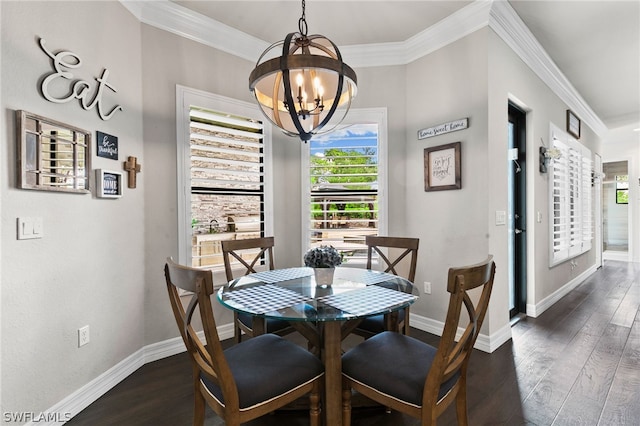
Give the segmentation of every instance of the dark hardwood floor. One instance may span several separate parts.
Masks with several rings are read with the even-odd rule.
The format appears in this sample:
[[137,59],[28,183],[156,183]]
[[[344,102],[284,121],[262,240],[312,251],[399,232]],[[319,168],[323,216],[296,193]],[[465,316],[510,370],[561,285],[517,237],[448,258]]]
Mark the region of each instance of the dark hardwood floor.
[[[468,405],[470,425],[640,425],[640,264],[606,261],[603,267],[537,318],[525,318],[513,326],[513,338],[491,354],[475,350],[470,362],[468,382]],[[192,424],[191,368],[187,356],[183,353],[145,365],[67,423],[72,426],[121,425],[178,426]],[[384,426],[419,425],[418,421],[395,412],[387,415],[383,409],[355,409],[352,425],[357,426]],[[256,426],[307,425],[306,411],[281,411],[248,424]],[[450,407],[441,418],[440,425],[456,425],[454,408]],[[437,336],[413,329],[412,336],[437,345]],[[206,426],[220,425],[224,423],[208,408]]]

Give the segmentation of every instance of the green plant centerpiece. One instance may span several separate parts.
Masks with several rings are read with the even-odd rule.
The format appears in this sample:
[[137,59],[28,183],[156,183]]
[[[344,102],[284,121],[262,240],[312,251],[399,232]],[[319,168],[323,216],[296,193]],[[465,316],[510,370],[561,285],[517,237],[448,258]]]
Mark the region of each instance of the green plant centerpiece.
[[307,251],[304,256],[304,260],[305,266],[313,268],[317,286],[330,286],[333,282],[333,275],[336,267],[342,264],[343,258],[342,254],[332,246],[321,245],[321,246],[313,248]]

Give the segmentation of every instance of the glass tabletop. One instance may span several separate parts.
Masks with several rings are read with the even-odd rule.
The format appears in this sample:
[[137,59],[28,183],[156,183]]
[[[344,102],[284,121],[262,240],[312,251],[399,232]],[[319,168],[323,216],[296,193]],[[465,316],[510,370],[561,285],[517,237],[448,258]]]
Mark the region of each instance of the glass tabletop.
[[233,310],[253,315],[290,321],[311,321],[315,322],[348,320],[380,314],[390,313],[408,306],[417,300],[418,291],[411,282],[401,277],[382,272],[363,269],[344,267],[336,268],[332,286],[317,286],[312,268],[301,267],[260,272],[241,277],[230,282],[218,290],[217,298],[223,305]]

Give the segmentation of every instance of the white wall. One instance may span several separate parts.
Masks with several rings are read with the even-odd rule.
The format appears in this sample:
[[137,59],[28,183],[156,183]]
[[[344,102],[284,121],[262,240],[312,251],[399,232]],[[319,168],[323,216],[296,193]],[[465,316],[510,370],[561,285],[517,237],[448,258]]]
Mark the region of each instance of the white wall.
[[[2,219],[1,233],[2,335],[2,412],[39,412],[47,409],[139,349],[144,338],[144,210],[145,178],[139,178],[137,190],[125,188],[121,200],[98,199],[93,195],[17,190],[15,110],[21,109],[88,130],[95,136],[96,129],[119,137],[120,161],[130,155],[139,157],[144,177],[147,165],[143,155],[140,28],[139,22],[117,2],[4,2],[0,4],[2,19],[2,68],[1,167],[0,192]],[[48,49],[72,51],[81,57],[83,66],[73,71],[74,77],[90,81],[93,88],[105,67],[110,71],[109,80],[118,91],[102,94],[105,107],[120,104],[125,110],[102,122],[95,110],[85,111],[76,100],[62,105],[46,101],[38,92],[39,80],[51,71],[51,61],[39,47],[37,37],[46,38]],[[37,216],[43,219],[44,239],[16,241],[16,217]],[[95,157],[95,141],[92,145],[93,168],[122,169],[122,162]],[[90,344],[77,348],[77,328],[90,324]]]
[[[515,54],[492,30],[490,36],[489,64],[490,68],[489,77],[489,123],[490,157],[495,159],[490,168],[491,184],[490,210],[507,210],[507,134],[506,129],[508,100],[516,101],[527,113],[527,220],[528,280],[527,305],[534,308],[558,291],[567,283],[589,270],[595,263],[595,254],[593,250],[575,258],[576,268],[568,261],[549,269],[548,174],[539,173],[538,149],[543,143],[549,148],[549,123],[553,123],[560,128],[565,128],[566,112],[567,107]],[[496,238],[491,239],[492,251],[499,252],[498,265],[504,265],[507,261],[506,253],[507,233],[506,227],[495,227]],[[591,150],[592,154],[601,152],[599,138],[583,122],[580,142]],[[542,221],[537,223],[537,212],[541,213]],[[491,312],[499,314],[499,309]]]
[[[146,285],[145,308],[145,344],[155,343],[179,335],[168,301],[163,271],[166,256],[172,256],[177,260],[178,250],[177,212],[176,109],[176,84],[250,102],[247,79],[235,76],[248,76],[252,66],[250,62],[216,50],[167,32],[142,24],[142,51],[144,111],[144,143],[146,162],[145,183],[148,189],[145,202],[145,279]],[[232,321],[232,316],[230,312],[220,318],[221,323]],[[281,256],[281,252],[275,251],[276,262]],[[278,241],[276,246],[285,246]],[[276,235],[280,235],[276,225]]]
[[[449,267],[481,262],[489,253],[488,216],[487,203],[489,197],[487,163],[488,140],[487,135],[487,29],[476,32],[407,65],[405,86],[406,102],[406,189],[407,193],[405,234],[420,238],[420,245],[416,281],[419,285],[421,296],[411,308],[411,313],[438,321],[444,322],[449,296],[446,290],[447,271]],[[461,189],[430,192],[424,191],[424,148],[461,141]],[[466,117],[470,118],[468,129],[419,140],[417,134],[418,130]],[[425,280],[432,283],[432,295],[422,294],[422,284]],[[507,269],[499,268],[498,274],[504,274]]]

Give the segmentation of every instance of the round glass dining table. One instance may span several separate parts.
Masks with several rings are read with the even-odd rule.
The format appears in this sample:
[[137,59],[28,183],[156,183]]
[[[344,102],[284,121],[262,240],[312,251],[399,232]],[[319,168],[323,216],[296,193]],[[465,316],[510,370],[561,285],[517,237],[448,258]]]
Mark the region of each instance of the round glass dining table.
[[409,281],[401,277],[378,271],[347,267],[336,267],[332,286],[317,286],[312,268],[302,267],[259,272],[240,277],[229,282],[218,290],[217,298],[222,305],[237,312],[251,314],[253,318],[253,329],[256,334],[265,333],[265,318],[285,320],[304,336],[314,348],[318,348],[325,366],[325,385],[324,414],[328,425],[341,425],[341,340],[366,317],[384,314],[388,329],[397,329],[397,311],[410,305],[418,298],[417,288]]

